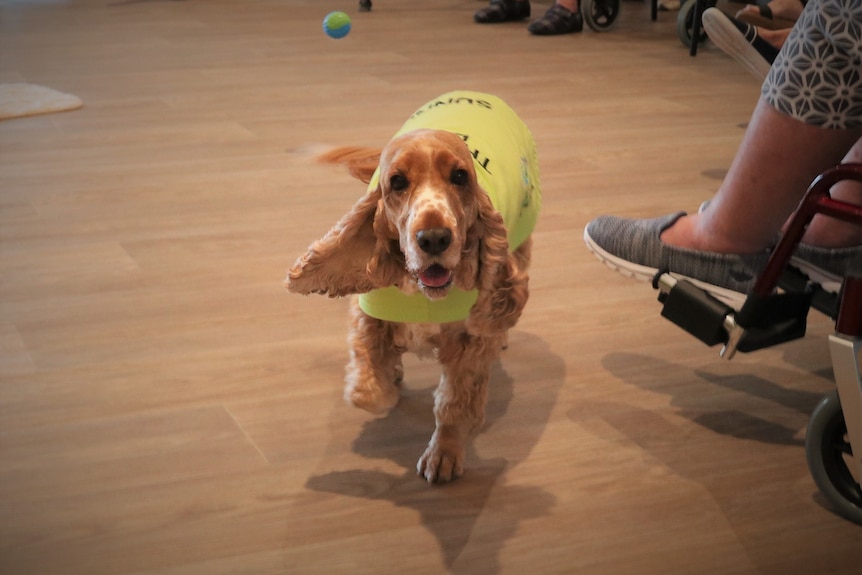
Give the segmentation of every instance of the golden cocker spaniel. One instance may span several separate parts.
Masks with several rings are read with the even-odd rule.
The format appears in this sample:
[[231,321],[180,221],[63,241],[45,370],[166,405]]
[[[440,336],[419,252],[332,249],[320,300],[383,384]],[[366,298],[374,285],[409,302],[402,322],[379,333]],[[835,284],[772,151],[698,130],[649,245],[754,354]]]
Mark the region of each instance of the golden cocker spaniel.
[[453,92],[434,99],[417,111],[382,151],[341,147],[319,157],[325,162],[345,164],[354,176],[369,184],[367,192],[335,226],[296,260],[284,283],[291,293],[320,293],[333,297],[361,294],[351,301],[349,334],[350,358],[346,375],[345,400],[374,414],[384,414],[398,404],[403,375],[402,354],[408,351],[438,359],[443,371],[435,396],[436,429],[416,469],[429,482],[447,482],[463,474],[466,445],[471,433],[483,423],[490,369],[507,342],[507,332],[517,321],[527,301],[531,235],[541,203],[535,146],[528,129],[503,101],[492,95],[473,92]]

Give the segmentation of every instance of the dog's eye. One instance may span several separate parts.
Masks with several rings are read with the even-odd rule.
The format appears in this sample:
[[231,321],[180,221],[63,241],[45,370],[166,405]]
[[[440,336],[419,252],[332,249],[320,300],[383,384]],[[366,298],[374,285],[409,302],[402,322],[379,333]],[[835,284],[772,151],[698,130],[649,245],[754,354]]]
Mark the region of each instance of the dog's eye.
[[390,177],[390,181],[389,181],[391,189],[396,192],[400,192],[406,190],[409,185],[409,181],[404,175],[400,174],[395,174]]
[[457,168],[451,172],[450,179],[451,183],[457,186],[465,186],[469,181],[469,175],[467,171],[463,169]]

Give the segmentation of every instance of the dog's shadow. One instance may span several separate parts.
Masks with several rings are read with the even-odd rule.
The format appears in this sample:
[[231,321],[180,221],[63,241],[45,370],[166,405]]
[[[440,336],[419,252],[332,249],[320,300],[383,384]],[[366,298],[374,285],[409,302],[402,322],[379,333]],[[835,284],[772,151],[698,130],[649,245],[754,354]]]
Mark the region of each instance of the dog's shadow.
[[[406,385],[399,405],[386,417],[367,421],[352,442],[352,452],[364,458],[382,462],[384,468],[338,469],[338,452],[348,448],[330,443],[329,456],[321,465],[337,469],[309,477],[306,486],[311,491],[361,499],[391,502],[395,507],[411,509],[418,513],[421,525],[434,536],[442,553],[443,562],[450,573],[475,573],[479,563],[483,573],[499,573],[499,554],[505,543],[517,530],[521,521],[547,514],[555,502],[553,496],[539,487],[506,485],[505,474],[526,459],[539,440],[564,380],[564,362],[537,337],[523,332],[511,332],[509,348],[492,370],[485,424],[469,444],[464,476],[449,484],[431,486],[417,475],[416,464],[434,429],[432,392],[439,377],[439,367],[433,362],[423,362],[422,367],[407,366],[405,377]],[[337,422],[336,441],[344,428],[344,422]],[[481,521],[485,514],[493,519]],[[395,537],[392,545],[401,545]]]

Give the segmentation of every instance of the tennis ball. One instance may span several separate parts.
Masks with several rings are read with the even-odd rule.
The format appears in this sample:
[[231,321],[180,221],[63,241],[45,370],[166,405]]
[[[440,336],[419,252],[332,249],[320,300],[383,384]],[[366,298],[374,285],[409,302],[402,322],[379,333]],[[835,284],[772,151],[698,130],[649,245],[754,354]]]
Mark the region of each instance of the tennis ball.
[[335,11],[328,14],[323,21],[323,30],[330,38],[339,39],[344,37],[350,32],[351,26],[351,22],[350,18],[345,12],[339,11]]

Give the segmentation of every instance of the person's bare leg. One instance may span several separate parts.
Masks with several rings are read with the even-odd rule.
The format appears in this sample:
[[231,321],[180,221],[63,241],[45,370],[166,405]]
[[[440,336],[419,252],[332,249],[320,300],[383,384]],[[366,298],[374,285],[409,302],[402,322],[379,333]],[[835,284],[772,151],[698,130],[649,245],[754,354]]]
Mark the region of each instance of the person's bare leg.
[[[817,216],[812,221],[803,238],[804,243],[820,247],[835,248],[862,245],[862,226],[840,221],[826,216]],[[862,205],[862,183],[853,181],[845,181],[834,186],[831,191],[831,196],[835,199],[844,201],[858,205]],[[862,163],[862,140],[858,140],[844,159],[842,163]]]
[[862,136],[862,129],[844,130],[829,130],[804,124],[775,110],[761,98],[726,177],[706,211],[681,218],[662,234],[662,241],[673,246],[722,253],[754,253],[772,245],[783,224],[798,204],[809,184],[823,171],[839,163]]
[[579,8],[579,0],[556,0],[556,4],[561,5],[567,9],[572,12],[578,12]]

